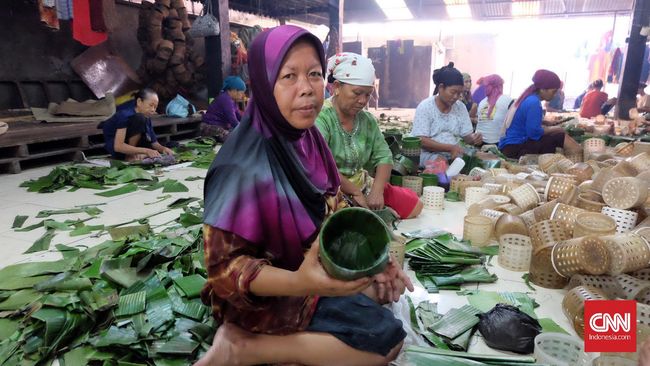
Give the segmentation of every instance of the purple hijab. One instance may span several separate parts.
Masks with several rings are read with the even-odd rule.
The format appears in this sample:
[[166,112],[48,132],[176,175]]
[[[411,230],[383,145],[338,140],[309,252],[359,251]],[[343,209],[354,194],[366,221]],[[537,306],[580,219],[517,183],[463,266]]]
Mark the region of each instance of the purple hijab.
[[249,50],[249,66],[252,96],[241,123],[231,134],[218,153],[207,174],[204,191],[205,210],[203,219],[205,224],[233,233],[263,248],[264,252],[271,254],[273,265],[293,271],[298,268],[303,259],[304,248],[308,247],[315,238],[325,215],[326,196],[336,194],[340,184],[336,164],[325,141],[315,125],[305,130],[296,129],[283,117],[273,95],[275,81],[284,58],[293,44],[300,38],[305,39],[312,43],[317,51],[325,74],[325,57],[322,45],[316,37],[304,29],[294,26],[281,26],[264,32],[256,37]]

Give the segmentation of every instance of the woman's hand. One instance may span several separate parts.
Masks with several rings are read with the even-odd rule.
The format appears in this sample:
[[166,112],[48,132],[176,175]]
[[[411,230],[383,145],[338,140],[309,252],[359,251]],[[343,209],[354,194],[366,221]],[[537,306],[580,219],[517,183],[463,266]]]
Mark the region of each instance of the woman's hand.
[[145,149],[144,153],[147,157],[152,158],[160,157],[161,156],[159,152],[153,149]]
[[414,287],[411,281],[404,271],[398,266],[396,261],[391,257],[389,263],[384,272],[378,274],[373,277],[374,282],[373,285],[378,302],[381,304],[392,302],[397,302],[407,288],[410,292],[414,291]]
[[352,281],[344,281],[333,278],[326,273],[319,260],[319,240],[316,239],[307,253],[299,269],[295,273],[297,285],[303,288],[301,292],[307,295],[314,295],[335,297],[336,296],[347,296],[356,294],[367,288],[371,283],[371,278],[367,277],[362,278]]
[[352,199],[360,206],[365,208],[369,208],[369,206],[365,196],[362,192],[360,192],[352,194]]
[[383,192],[379,192],[379,190],[372,189],[366,200],[367,202],[368,207],[372,210],[378,210],[383,208],[384,206],[384,197]]
[[451,147],[449,151],[451,154],[451,158],[454,159],[458,157],[462,157],[464,155],[465,151],[463,148],[458,145],[451,145]]
[[167,147],[163,147],[163,149],[162,153],[166,154],[167,155],[174,155],[173,149],[172,151],[171,149]]

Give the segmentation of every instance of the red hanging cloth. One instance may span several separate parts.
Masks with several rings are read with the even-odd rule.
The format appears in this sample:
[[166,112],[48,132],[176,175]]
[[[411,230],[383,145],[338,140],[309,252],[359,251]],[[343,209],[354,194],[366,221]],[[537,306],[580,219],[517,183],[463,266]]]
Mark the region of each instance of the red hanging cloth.
[[101,43],[107,40],[108,36],[107,32],[97,32],[92,30],[92,26],[93,22],[91,18],[90,0],[73,0],[73,18],[72,22],[73,38],[86,46],[93,46]]

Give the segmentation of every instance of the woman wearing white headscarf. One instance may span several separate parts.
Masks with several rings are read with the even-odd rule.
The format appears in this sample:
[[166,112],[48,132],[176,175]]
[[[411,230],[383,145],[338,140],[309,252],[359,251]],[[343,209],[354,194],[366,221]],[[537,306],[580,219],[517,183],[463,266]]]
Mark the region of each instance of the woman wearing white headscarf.
[[317,119],[316,124],[331,149],[336,162],[341,180],[341,190],[361,206],[372,209],[380,209],[387,206],[395,210],[401,218],[416,217],[421,211],[423,206],[415,193],[407,189],[390,185],[389,181],[393,162],[392,154],[377,124],[375,117],[364,109],[373,92],[375,80],[375,70],[370,59],[354,53],[342,53],[329,58],[327,68],[328,80],[333,86],[333,96],[326,101]]

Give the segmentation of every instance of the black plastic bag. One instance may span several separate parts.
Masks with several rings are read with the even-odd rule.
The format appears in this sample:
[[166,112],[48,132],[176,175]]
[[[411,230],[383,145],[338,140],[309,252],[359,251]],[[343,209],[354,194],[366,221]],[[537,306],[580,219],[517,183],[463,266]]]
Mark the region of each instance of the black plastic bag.
[[541,332],[542,328],[538,321],[514,306],[503,304],[497,304],[493,309],[486,313],[477,315],[480,319],[478,329],[484,338],[488,346],[495,349],[515,352],[522,354],[529,354],[534,352],[534,338]]

